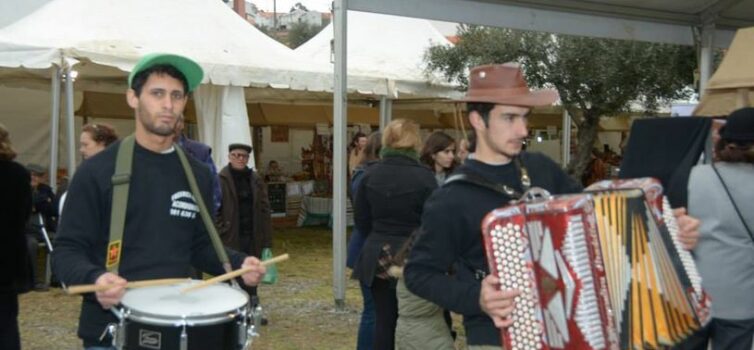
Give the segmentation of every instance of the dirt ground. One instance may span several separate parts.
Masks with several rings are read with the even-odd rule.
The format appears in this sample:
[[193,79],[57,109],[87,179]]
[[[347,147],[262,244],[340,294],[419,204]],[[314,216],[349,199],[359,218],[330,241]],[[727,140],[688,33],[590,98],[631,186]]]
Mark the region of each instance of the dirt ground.
[[[253,350],[264,349],[354,349],[361,308],[361,298],[357,283],[349,278],[346,291],[346,306],[344,310],[335,310],[332,288],[332,238],[330,230],[324,227],[275,230],[274,254],[290,253],[291,259],[278,265],[280,279],[275,285],[263,285],[260,289],[260,297],[270,324],[262,328],[261,335],[252,346]],[[30,350],[64,349],[81,349],[80,341],[76,336],[77,321],[80,304],[80,297],[67,296],[59,289],[53,288],[46,292],[31,292],[21,296],[20,314],[19,319],[23,349]]]

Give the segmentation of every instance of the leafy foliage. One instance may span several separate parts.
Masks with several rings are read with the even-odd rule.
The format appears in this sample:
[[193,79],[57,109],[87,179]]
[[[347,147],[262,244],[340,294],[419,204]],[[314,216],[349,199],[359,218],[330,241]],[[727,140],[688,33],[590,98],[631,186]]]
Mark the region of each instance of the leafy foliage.
[[642,104],[648,114],[654,112],[661,103],[674,99],[687,98],[693,81],[693,74],[696,64],[694,48],[689,47],[633,41],[602,39],[513,30],[509,29],[461,25],[459,29],[459,42],[455,47],[439,46],[430,47],[425,55],[429,71],[441,71],[449,81],[457,81],[466,86],[468,68],[478,65],[492,63],[517,62],[522,65],[529,85],[538,88],[546,87],[558,89],[563,105],[574,119],[579,131],[578,137],[579,145],[576,155],[568,166],[568,172],[578,179],[586,168],[597,133],[599,116],[610,116],[628,110],[632,103]]
[[292,25],[289,30],[288,35],[287,45],[292,48],[296,49],[295,48],[301,45],[319,33],[324,27],[306,23],[305,22],[301,22]]

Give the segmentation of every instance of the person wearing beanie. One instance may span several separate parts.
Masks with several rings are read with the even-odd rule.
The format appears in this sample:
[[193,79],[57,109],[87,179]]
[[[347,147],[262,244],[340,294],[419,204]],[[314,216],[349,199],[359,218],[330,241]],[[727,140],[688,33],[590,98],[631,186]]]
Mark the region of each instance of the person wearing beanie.
[[693,349],[706,350],[710,341],[713,349],[734,349],[751,350],[754,333],[754,249],[754,185],[754,108],[743,108],[733,112],[728,116],[726,124],[719,131],[719,138],[714,147],[715,156],[711,164],[697,165],[692,169],[688,185],[689,200],[688,205],[689,214],[699,218],[701,222],[699,242],[694,250],[694,255],[704,288],[712,299],[711,312],[712,319],[707,327],[691,336],[679,349]]

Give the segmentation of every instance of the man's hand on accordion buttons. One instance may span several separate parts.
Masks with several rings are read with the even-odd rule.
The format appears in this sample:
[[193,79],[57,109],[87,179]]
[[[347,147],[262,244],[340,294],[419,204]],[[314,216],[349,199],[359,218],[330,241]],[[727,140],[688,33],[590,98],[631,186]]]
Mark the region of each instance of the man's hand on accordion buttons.
[[689,250],[693,250],[697,243],[700,235],[699,228],[701,223],[699,219],[692,217],[687,214],[686,208],[682,207],[673,210],[673,213],[677,220],[679,229],[678,238],[684,249]]
[[489,275],[482,280],[479,302],[481,308],[493,321],[496,327],[503,328],[512,325],[513,321],[511,316],[515,307],[514,298],[521,293],[517,290],[499,291],[500,280],[494,275]]

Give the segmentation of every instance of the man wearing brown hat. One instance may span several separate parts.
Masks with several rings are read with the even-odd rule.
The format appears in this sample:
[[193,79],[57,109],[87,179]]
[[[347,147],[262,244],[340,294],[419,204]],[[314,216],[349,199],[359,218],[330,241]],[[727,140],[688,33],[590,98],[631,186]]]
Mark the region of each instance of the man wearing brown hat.
[[[271,248],[271,208],[265,184],[257,172],[247,166],[253,149],[250,145],[239,143],[229,144],[229,164],[222,169],[219,174],[219,180],[222,193],[222,199],[216,222],[216,226],[225,246],[257,257],[261,256],[263,248]],[[258,302],[257,287],[244,287],[255,302]]]
[[[476,137],[476,152],[455,172],[477,183],[493,184],[502,190],[497,191],[466,181],[451,181],[453,176],[427,200],[422,218],[422,233],[415,244],[404,271],[406,286],[415,294],[449,310],[463,315],[469,349],[499,349],[501,345],[499,328],[510,326],[513,321],[510,317],[518,291],[501,291],[497,289],[498,278],[489,274],[480,232],[481,221],[486,214],[518,197],[529,187],[539,187],[556,194],[581,192],[582,187],[567,175],[559,165],[543,154],[522,152],[524,141],[528,134],[527,116],[532,107],[550,105],[559,98],[555,90],[530,91],[520,68],[514,64],[495,64],[476,67],[471,70],[469,89],[466,97],[461,100],[467,104],[468,117]],[[447,273],[452,267],[455,272],[452,276]]]

